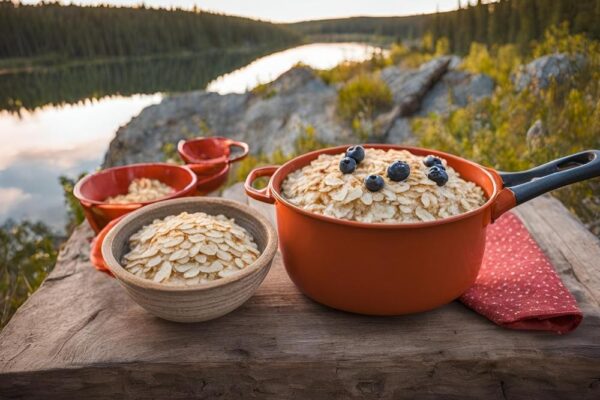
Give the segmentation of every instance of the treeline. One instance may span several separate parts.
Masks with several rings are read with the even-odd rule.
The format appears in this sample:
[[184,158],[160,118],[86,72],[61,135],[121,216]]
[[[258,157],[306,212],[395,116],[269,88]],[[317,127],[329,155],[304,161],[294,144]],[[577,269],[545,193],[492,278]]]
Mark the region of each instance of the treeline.
[[391,36],[400,39],[405,39],[418,38],[423,34],[427,21],[432,16],[428,15],[414,15],[416,16],[394,17],[355,17],[340,19],[333,19],[306,21],[287,24],[293,30],[303,35],[325,35],[348,34],[359,34],[379,36]]
[[426,30],[432,33],[434,40],[443,37],[449,38],[451,50],[457,53],[467,53],[472,42],[484,43],[490,45],[512,43],[519,45],[522,50],[527,51],[532,40],[540,41],[548,27],[566,22],[569,24],[572,33],[586,33],[590,38],[600,39],[600,0],[501,0],[497,2],[490,3],[479,1],[474,5],[468,4],[464,7],[452,12],[434,14],[433,18],[428,21]]
[[568,22],[572,33],[584,32],[591,38],[600,39],[600,0],[501,0],[497,2],[484,2],[480,0],[475,3],[457,0],[459,9],[449,12],[403,17],[362,17],[302,22],[287,25],[303,35],[328,34],[344,34],[355,33],[393,36],[399,41],[419,38],[428,32],[432,34],[434,40],[444,37],[449,39],[450,48],[453,52],[462,54],[467,53],[472,42],[484,43],[490,45],[497,44],[516,43],[525,51],[531,41],[541,39],[545,30],[550,26]]
[[54,56],[68,58],[91,58],[133,56],[204,51],[210,49],[259,46],[264,47],[282,46],[300,39],[298,35],[284,26],[243,18],[210,13],[197,10],[187,11],[179,9],[169,10],[162,9],[114,7],[110,6],[88,7],[50,3],[35,5],[27,5],[1,0],[0,5],[0,58],[9,58]]

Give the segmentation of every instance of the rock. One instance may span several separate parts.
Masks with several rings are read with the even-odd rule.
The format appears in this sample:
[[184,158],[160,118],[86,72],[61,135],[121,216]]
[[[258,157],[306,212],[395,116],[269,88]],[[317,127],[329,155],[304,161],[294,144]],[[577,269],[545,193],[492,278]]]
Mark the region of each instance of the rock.
[[553,80],[559,83],[564,83],[585,64],[585,59],[582,55],[575,56],[571,56],[565,53],[557,53],[544,56],[536,59],[520,68],[520,70],[513,79],[517,91],[521,91],[529,87],[536,91],[547,88]]
[[494,87],[494,81],[488,76],[484,74],[471,74],[467,72],[458,70],[450,70],[443,76],[427,94],[423,99],[421,108],[418,113],[419,116],[425,116],[431,113],[446,114],[457,107],[464,107],[471,102],[477,101],[489,96],[493,93]]
[[[348,121],[342,120],[337,114],[337,87],[325,84],[310,68],[300,66],[291,69],[269,85],[265,92],[223,95],[201,91],[190,92],[167,97],[159,104],[148,107],[126,125],[120,128],[110,145],[104,161],[104,167],[140,162],[162,161],[165,157],[163,150],[164,144],[175,144],[181,139],[198,136],[217,135],[248,142],[253,154],[270,154],[278,148],[287,153],[294,151],[294,144],[309,126],[313,127],[318,140],[332,145],[359,141]],[[454,103],[461,105],[489,94],[494,85],[486,76],[472,76],[466,73],[453,70],[447,72],[449,65],[458,66],[461,60],[455,56],[444,56],[429,61],[417,69],[404,69],[396,66],[385,68],[381,73],[382,79],[388,84],[393,95],[394,105],[390,111],[379,115],[373,120],[364,121],[364,130],[372,141],[399,143],[411,141],[410,117],[434,111],[443,111],[449,108],[448,93],[455,93]]]
[[222,192],[221,197],[227,199],[236,201],[243,204],[248,204],[248,198],[245,192],[244,186],[244,182],[238,182],[227,188]]
[[389,130],[386,139],[386,143],[395,144],[414,144],[414,136],[411,127],[411,123],[412,119],[405,117],[400,117],[395,120],[393,124]]
[[527,145],[531,148],[535,148],[540,146],[542,142],[545,135],[545,131],[543,127],[542,121],[538,119],[529,129],[526,134]]
[[[440,78],[446,71],[449,64],[452,60],[451,57],[445,56],[436,58],[420,66],[420,68],[415,70],[408,70],[395,66],[388,67],[382,70],[381,75],[382,80],[387,84],[392,92],[395,104],[391,111],[379,115],[374,122],[375,127],[373,141],[382,141],[397,140],[406,135],[399,133],[407,124],[401,123],[402,128],[394,128],[396,122],[399,118],[406,117],[414,113],[420,108],[422,99],[428,91]],[[392,134],[393,138],[389,138],[391,129],[395,130]]]
[[[456,56],[449,56],[448,71],[443,74],[426,93],[420,101],[420,108],[412,116],[424,117],[432,113],[445,114],[458,107],[463,107],[474,101],[478,101],[491,95],[494,89],[494,81],[488,76],[484,74],[471,74],[464,71],[456,70],[460,65],[460,58]],[[387,134],[386,142],[396,144],[416,144],[411,127],[412,117],[400,117],[395,119]]]
[[424,64],[417,70],[406,70],[396,66],[385,68],[381,73],[381,77],[386,84],[390,87],[397,108],[396,112],[398,116],[407,116],[412,114],[418,110],[421,104],[421,101],[427,92],[433,85],[446,71],[451,59],[450,57],[438,57]]
[[176,143],[183,138],[198,136],[214,135],[225,136],[250,143],[252,154],[271,153],[279,147],[285,152],[292,152],[296,138],[302,134],[307,126],[314,126],[318,140],[330,143],[347,142],[352,134],[351,128],[336,117],[336,90],[327,85],[308,68],[298,67],[289,71],[272,83],[272,96],[265,98],[251,93],[222,95],[200,91],[185,93],[165,98],[161,103],[145,109],[129,123],[119,129],[115,138],[111,143],[104,162],[105,167],[137,162],[159,161],[164,158],[162,150],[164,143]]

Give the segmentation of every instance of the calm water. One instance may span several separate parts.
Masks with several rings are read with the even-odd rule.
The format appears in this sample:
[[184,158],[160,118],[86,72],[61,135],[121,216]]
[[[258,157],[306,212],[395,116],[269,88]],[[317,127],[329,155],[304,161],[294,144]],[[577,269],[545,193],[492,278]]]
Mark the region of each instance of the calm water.
[[215,53],[202,57],[194,57],[129,61],[62,67],[37,72],[0,75],[0,223],[8,218],[42,220],[58,230],[62,229],[66,217],[62,194],[58,181],[59,175],[76,176],[83,171],[92,171],[100,165],[105,152],[118,127],[126,123],[148,105],[158,103],[166,93],[203,89],[220,93],[242,92],[261,83],[269,82],[299,62],[318,68],[330,68],[345,60],[363,60],[379,49],[359,43],[329,43],[305,45],[268,55],[253,53]]

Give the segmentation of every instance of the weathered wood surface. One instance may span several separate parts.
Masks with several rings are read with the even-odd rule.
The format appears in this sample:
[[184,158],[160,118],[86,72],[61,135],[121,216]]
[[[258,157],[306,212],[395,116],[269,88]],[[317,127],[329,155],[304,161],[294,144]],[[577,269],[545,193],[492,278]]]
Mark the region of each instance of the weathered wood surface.
[[61,253],[58,266],[0,334],[0,398],[273,398],[325,398],[510,399],[553,398],[600,399],[600,242],[571,217],[561,204],[550,198],[541,198],[520,207],[518,213],[551,259],[586,315],[578,330],[562,337],[554,334],[505,330],[495,325],[456,302],[428,313],[392,318],[365,317],[331,310],[306,299],[295,289],[278,258],[258,293],[239,309],[216,321],[189,325],[166,322],[151,316],[130,300],[117,282],[91,268],[87,258],[91,231],[80,226]]

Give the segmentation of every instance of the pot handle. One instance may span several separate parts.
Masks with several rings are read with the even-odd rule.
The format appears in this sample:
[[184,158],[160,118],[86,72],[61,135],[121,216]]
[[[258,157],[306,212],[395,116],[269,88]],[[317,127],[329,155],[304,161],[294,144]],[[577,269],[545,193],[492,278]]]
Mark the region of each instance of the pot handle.
[[228,160],[230,164],[231,163],[239,161],[245,158],[249,153],[249,147],[247,143],[239,141],[236,141],[229,139],[226,143],[228,147],[238,147],[242,149],[242,153],[234,157],[230,157]]
[[108,232],[124,217],[122,216],[111,221],[93,238],[90,249],[90,253],[89,258],[92,265],[98,270],[105,273],[114,278],[114,276],[109,268],[105,262],[101,250],[103,242]]
[[492,216],[494,220],[509,209],[555,189],[574,183],[600,176],[600,150],[588,150],[555,160],[529,170],[511,173],[505,172],[498,172],[504,186],[498,197]]
[[270,204],[274,204],[275,200],[270,192],[269,185],[262,189],[258,189],[254,188],[252,184],[257,178],[266,176],[270,177],[278,170],[279,166],[271,165],[257,168],[251,171],[247,177],[244,186],[246,194],[250,197],[256,200],[266,203]]

